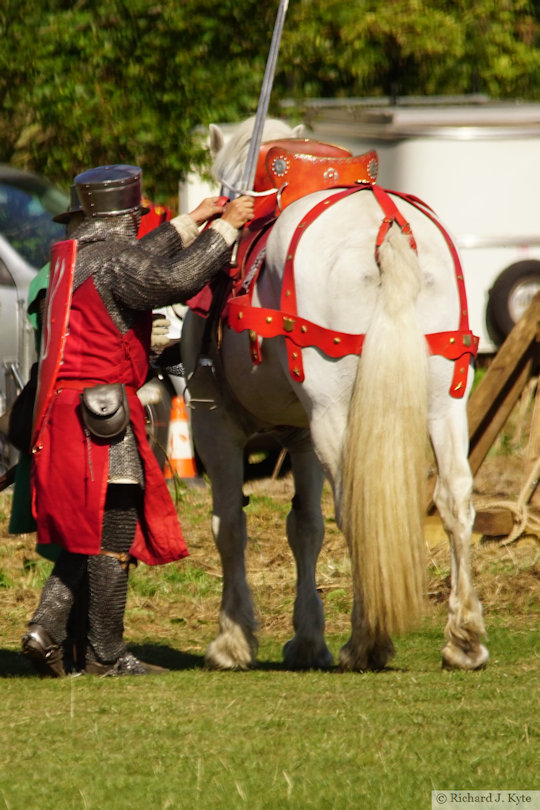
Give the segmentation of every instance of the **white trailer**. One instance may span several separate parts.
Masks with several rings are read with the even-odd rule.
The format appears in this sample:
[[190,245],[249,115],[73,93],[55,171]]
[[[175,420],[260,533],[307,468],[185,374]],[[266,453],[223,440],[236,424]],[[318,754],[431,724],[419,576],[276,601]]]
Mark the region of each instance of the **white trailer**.
[[[305,119],[309,137],[341,146],[357,154],[376,148],[379,156],[379,182],[383,187],[416,195],[432,207],[449,230],[460,252],[468,297],[471,328],[480,338],[480,352],[494,352],[540,287],[540,104],[492,102],[479,98],[472,103],[451,103],[445,98],[438,104],[427,98],[411,100],[400,99],[398,105],[372,99],[314,100],[305,102]],[[206,194],[216,192],[216,188],[193,175],[180,188],[180,210],[191,208]]]

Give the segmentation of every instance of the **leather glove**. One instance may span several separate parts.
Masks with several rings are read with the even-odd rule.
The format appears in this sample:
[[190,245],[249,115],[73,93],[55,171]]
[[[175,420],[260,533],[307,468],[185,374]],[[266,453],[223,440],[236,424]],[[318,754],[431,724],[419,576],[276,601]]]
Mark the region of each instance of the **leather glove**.
[[159,349],[169,344],[169,340],[168,333],[171,322],[167,317],[160,313],[155,313],[153,317],[151,337],[151,348],[154,350]]

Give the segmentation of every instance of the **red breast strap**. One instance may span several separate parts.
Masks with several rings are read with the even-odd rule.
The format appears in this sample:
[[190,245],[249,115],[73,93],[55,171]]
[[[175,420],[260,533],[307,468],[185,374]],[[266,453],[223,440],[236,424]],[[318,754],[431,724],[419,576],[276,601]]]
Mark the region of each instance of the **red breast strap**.
[[478,339],[469,329],[465,288],[462,270],[457,252],[449,236],[429,207],[418,198],[398,192],[388,192],[377,186],[364,184],[341,190],[320,202],[309,211],[296,228],[287,251],[283,277],[280,310],[252,306],[253,283],[246,294],[231,299],[228,303],[227,321],[229,326],[238,332],[249,330],[252,359],[254,363],[262,362],[258,337],[268,338],[280,335],[285,337],[290,374],[295,381],[302,382],[305,378],[302,360],[301,348],[310,346],[318,348],[330,357],[338,358],[350,354],[361,355],[365,335],[354,335],[327,329],[298,316],[294,276],[294,259],[299,242],[307,227],[325,210],[348,195],[367,189],[374,193],[385,214],[377,239],[376,254],[389,228],[396,223],[405,234],[409,235],[411,246],[416,250],[416,244],[409,224],[404,218],[388,195],[394,194],[412,204],[430,218],[439,229],[447,242],[454,262],[460,305],[459,330],[428,334],[426,340],[431,354],[441,355],[455,361],[454,374],[450,390],[451,397],[461,398],[465,392],[470,358],[476,356],[478,349]]

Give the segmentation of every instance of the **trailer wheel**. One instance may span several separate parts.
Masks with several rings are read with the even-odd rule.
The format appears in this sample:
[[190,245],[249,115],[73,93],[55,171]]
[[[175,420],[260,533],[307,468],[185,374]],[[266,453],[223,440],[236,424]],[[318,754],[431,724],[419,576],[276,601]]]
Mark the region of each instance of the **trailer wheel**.
[[498,346],[502,343],[525,312],[535,295],[540,289],[540,261],[532,260],[524,260],[511,265],[499,275],[489,293],[486,314],[486,324],[491,337]]

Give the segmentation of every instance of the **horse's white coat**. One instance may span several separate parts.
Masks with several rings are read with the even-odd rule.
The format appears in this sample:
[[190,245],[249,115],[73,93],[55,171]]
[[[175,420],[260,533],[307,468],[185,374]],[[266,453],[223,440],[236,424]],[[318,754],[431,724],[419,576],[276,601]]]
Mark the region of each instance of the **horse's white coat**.
[[[480,606],[470,580],[469,545],[474,514],[471,501],[472,479],[467,460],[466,400],[448,396],[454,363],[440,357],[428,357],[423,335],[457,328],[459,304],[452,258],[438,228],[416,208],[398,199],[398,207],[409,222],[418,246],[418,257],[394,225],[381,249],[381,270],[374,259],[375,239],[384,214],[370,191],[364,191],[341,200],[309,226],[301,240],[294,260],[298,314],[330,329],[367,335],[362,359],[350,355],[334,361],[313,347],[302,350],[305,382],[295,383],[289,373],[283,337],[262,341],[263,363],[252,365],[247,335],[225,327],[220,355],[212,348],[217,373],[214,386],[215,410],[198,404],[192,412],[194,439],[212,482],[214,518],[211,525],[223,565],[223,593],[218,635],[207,651],[207,664],[217,668],[244,668],[254,664],[257,649],[252,601],[246,579],[244,554],[247,538],[242,492],[244,443],[253,432],[283,425],[282,439],[291,456],[295,495],[287,521],[287,536],[297,564],[297,596],[293,613],[294,637],[284,648],[285,663],[292,668],[329,667],[333,659],[325,643],[323,606],[316,589],[315,568],[325,532],[319,503],[325,475],[332,485],[338,522],[344,530],[352,559],[354,601],[351,638],[340,653],[341,667],[358,670],[383,667],[393,652],[391,633],[405,631],[419,613],[424,575],[422,524],[424,509],[425,448],[428,430],[439,468],[435,499],[449,537],[452,559],[452,583],[443,664],[471,669],[484,665],[489,655],[480,640],[484,632]],[[265,271],[257,286],[254,303],[279,309],[282,273],[288,245],[299,221],[327,192],[317,192],[290,205],[279,217],[268,242]],[[218,128],[211,130],[216,172],[227,186],[237,185],[247,151],[251,121],[224,147]],[[182,348],[188,379],[196,367],[204,323],[190,312],[184,326]],[[269,119],[264,133],[267,140],[300,135]],[[188,382],[192,395],[197,396],[197,374]]]

